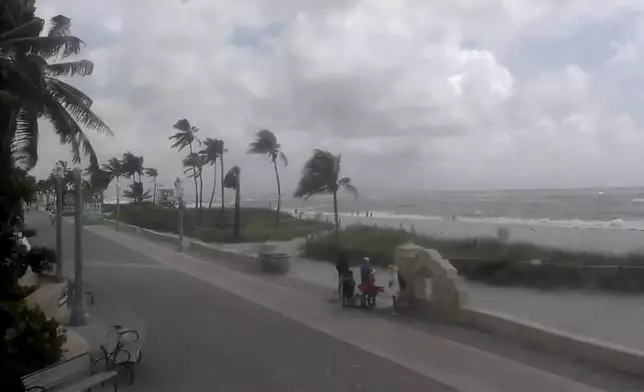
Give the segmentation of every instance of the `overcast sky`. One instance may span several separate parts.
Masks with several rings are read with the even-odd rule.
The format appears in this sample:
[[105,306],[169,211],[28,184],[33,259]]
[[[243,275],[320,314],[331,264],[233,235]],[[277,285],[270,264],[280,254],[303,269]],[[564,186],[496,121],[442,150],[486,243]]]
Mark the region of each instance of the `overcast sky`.
[[[161,182],[169,184],[181,173],[181,154],[171,150],[169,140],[174,122],[184,117],[200,129],[199,136],[223,138],[229,151],[225,163],[241,165],[245,191],[274,191],[274,174],[266,158],[244,154],[256,131],[267,127],[277,135],[291,164],[282,170],[285,193],[292,194],[303,164],[315,147],[343,154],[343,173],[364,189],[463,189],[618,186],[644,185],[644,24],[642,0],[350,0],[39,0],[39,16],[49,18],[60,13],[72,18],[73,32],[88,44],[81,56],[96,63],[94,75],[75,79],[71,81],[95,99],[94,110],[112,127],[115,137],[91,137],[101,161],[129,150],[145,157],[145,165],[159,169]],[[47,174],[56,159],[69,158],[68,148],[59,146],[48,125],[42,123],[38,177]]]

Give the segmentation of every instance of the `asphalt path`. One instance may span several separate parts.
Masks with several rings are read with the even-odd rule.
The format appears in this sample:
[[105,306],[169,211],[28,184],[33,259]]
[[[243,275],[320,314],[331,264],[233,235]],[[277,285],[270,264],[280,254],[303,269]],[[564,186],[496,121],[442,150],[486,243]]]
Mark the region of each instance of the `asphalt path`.
[[[120,323],[144,330],[144,357],[137,369],[135,385],[123,389],[134,391],[249,391],[304,391],[308,392],[351,391],[455,391],[455,389],[292,320],[256,304],[164,265],[152,259],[86,230],[82,238],[86,281],[97,301],[89,309],[93,323]],[[54,228],[50,225],[44,213],[28,213],[28,224],[37,230],[37,236],[30,241],[35,245],[55,246]],[[73,252],[73,225],[65,221],[63,257],[67,270],[72,270]]]

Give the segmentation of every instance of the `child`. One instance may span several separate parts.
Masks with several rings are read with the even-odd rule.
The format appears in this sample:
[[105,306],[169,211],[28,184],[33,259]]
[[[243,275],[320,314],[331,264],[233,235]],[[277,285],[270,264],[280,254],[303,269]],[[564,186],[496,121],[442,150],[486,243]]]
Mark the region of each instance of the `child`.
[[399,304],[398,300],[400,295],[401,290],[404,289],[405,284],[403,279],[399,276],[398,271],[398,267],[394,265],[389,265],[390,271],[389,289],[389,293],[392,297],[393,301],[393,314],[396,315],[399,309]]

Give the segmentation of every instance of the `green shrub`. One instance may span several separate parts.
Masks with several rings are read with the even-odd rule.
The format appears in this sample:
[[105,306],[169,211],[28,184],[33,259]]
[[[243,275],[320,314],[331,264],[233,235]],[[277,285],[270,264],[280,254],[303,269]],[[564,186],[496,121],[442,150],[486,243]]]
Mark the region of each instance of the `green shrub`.
[[66,340],[56,320],[48,320],[44,313],[37,307],[30,307],[23,301],[3,305],[3,310],[7,312],[12,319],[10,323],[11,327],[7,329],[4,338],[4,342],[9,359],[19,372],[23,375],[34,372],[59,361],[62,355],[62,347]]
[[[241,208],[241,223],[240,238],[235,240],[232,233],[234,220],[233,209],[225,209],[222,220],[221,209],[203,209],[201,217],[196,209],[185,209],[184,214],[184,232],[186,236],[194,237],[206,242],[261,242],[267,239],[278,241],[289,240],[300,237],[305,237],[310,234],[330,229],[328,224],[311,220],[300,220],[288,214],[282,213],[279,228],[275,224],[275,211],[261,208]],[[121,222],[157,231],[177,233],[178,226],[178,211],[149,203],[141,203],[121,205],[120,218]]]

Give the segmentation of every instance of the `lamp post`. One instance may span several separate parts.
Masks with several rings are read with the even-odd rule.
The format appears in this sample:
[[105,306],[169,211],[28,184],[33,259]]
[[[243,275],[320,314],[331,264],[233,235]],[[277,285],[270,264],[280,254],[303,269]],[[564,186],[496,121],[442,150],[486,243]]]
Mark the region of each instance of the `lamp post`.
[[174,184],[178,202],[178,225],[179,245],[178,247],[179,251],[184,251],[184,236],[183,217],[184,213],[183,208],[184,210],[183,203],[183,190],[181,178],[177,178]]
[[74,290],[73,301],[70,318],[70,322],[72,326],[79,326],[86,324],[86,313],[84,299],[83,266],[82,255],[83,209],[82,186],[81,170],[77,168],[74,169],[75,195],[75,248],[74,271]]
[[56,187],[56,205],[55,209],[56,219],[56,266],[55,277],[58,282],[63,280],[63,249],[62,230],[62,215],[64,191],[64,168],[60,163],[56,163],[55,167]]

